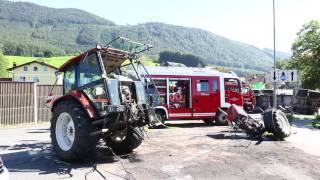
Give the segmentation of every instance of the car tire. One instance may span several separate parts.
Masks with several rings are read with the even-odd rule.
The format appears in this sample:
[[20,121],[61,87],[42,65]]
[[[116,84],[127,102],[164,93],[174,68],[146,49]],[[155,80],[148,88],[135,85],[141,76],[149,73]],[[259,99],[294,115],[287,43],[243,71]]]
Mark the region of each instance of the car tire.
[[53,115],[51,121],[51,137],[53,148],[57,155],[59,159],[70,162],[84,160],[87,156],[91,155],[91,153],[95,148],[97,144],[98,140],[98,136],[91,136],[90,134],[96,130],[89,120],[88,116],[81,106],[77,103],[64,101],[63,103],[59,103],[53,111]]

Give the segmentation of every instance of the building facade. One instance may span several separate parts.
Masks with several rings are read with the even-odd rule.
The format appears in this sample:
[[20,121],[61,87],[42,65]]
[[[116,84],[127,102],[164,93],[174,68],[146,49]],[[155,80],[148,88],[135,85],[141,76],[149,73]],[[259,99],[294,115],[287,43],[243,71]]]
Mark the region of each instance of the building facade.
[[12,68],[6,69],[12,73],[12,80],[16,82],[35,82],[41,85],[51,85],[55,84],[56,80],[56,76],[55,73],[57,69],[57,68],[48,64],[42,62],[36,61],[32,61],[27,63],[16,66],[14,64]]

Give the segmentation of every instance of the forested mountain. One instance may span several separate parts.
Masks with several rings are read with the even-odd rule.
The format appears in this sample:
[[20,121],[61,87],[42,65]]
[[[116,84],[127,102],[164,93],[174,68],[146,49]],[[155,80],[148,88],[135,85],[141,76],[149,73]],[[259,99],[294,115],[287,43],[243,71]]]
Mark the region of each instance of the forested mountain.
[[[291,58],[291,54],[286,52],[278,51],[276,51],[276,59],[278,60],[282,60]],[[273,58],[273,49],[265,48],[262,50],[268,55]]]
[[91,47],[95,46],[96,43],[106,43],[118,35],[124,36],[134,40],[153,44],[154,48],[149,54],[152,58],[157,59],[160,52],[165,51],[179,52],[185,54],[192,54],[202,58],[206,64],[211,64],[249,70],[265,71],[272,66],[272,58],[262,50],[250,45],[230,40],[207,31],[195,28],[190,28],[160,23],[147,23],[143,24],[122,26],[97,16],[81,10],[75,9],[56,9],[25,2],[15,2],[0,0],[0,46],[3,50],[4,54],[11,55],[25,55],[44,56],[44,54],[63,55],[72,55]]

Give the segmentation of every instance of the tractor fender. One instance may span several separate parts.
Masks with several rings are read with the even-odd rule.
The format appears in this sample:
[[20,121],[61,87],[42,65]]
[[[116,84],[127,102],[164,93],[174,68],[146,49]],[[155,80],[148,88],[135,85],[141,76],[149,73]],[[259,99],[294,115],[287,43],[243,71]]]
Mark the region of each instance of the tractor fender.
[[54,101],[51,110],[51,112],[53,112],[56,105],[64,101],[70,101],[70,100],[78,102],[83,108],[84,110],[87,114],[89,118],[97,118],[98,116],[98,114],[95,107],[94,106],[90,101],[90,100],[82,91],[74,90],[69,93],[61,97],[60,97]]

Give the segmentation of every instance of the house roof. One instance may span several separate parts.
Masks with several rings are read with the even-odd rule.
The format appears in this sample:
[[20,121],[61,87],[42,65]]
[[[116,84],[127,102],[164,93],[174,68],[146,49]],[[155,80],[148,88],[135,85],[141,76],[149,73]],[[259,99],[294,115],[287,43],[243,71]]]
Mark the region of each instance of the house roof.
[[6,70],[11,71],[14,69],[27,65],[34,63],[39,63],[39,64],[53,68],[57,70],[58,68],[55,67],[46,63],[35,60],[31,61],[27,63],[21,64],[14,67],[9,68]]

